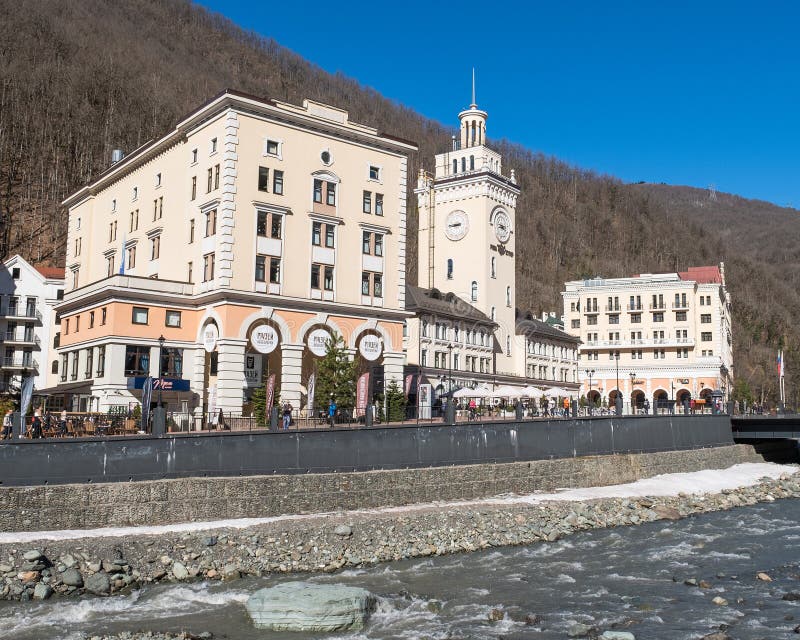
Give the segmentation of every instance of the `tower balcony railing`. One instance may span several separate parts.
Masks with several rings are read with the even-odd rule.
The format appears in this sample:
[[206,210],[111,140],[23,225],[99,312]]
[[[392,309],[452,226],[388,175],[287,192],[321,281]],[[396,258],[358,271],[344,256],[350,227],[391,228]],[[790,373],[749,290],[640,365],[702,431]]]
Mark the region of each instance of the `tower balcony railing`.
[[628,312],[641,312],[643,308],[642,304],[640,303],[638,304],[628,304],[627,303],[626,308]]
[[646,339],[609,340],[586,341],[579,347],[583,351],[588,349],[607,348],[628,348],[651,347],[690,347],[694,346],[695,342],[694,338],[648,338]]
[[3,368],[8,369],[34,370],[38,370],[38,365],[37,361],[31,358],[25,357],[10,356],[8,357],[4,357],[0,362]]
[[650,303],[649,308],[650,310],[655,311],[662,311],[666,309],[666,304],[663,302],[657,302],[655,303]]
[[22,333],[11,331],[6,331],[3,338],[3,342],[8,344],[33,345],[40,348],[40,338],[34,334],[28,333]]
[[675,301],[677,302],[673,302],[672,307],[673,310],[688,310],[689,306],[689,305],[688,301]]

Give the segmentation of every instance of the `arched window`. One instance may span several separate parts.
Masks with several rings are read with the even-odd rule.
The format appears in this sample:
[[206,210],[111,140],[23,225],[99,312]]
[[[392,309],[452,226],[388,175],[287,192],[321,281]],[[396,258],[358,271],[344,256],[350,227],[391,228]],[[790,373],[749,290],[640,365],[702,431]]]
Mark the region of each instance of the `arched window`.
[[492,278],[496,278],[496,257],[492,256],[491,259],[491,267],[490,271],[491,275]]
[[458,163],[457,159],[453,159],[453,172],[454,174],[458,173]]
[[472,281],[471,288],[471,301],[475,302],[478,298],[478,285],[476,281]]
[[470,156],[470,170],[474,170],[475,168],[475,160],[474,156]]
[[453,275],[453,260],[448,258],[447,263],[447,279],[452,279]]
[[466,171],[466,159],[467,158],[463,157],[461,159],[461,171],[464,172]]
[[509,308],[511,305],[511,290],[510,286],[507,286],[506,293],[506,297],[507,301],[506,303]]

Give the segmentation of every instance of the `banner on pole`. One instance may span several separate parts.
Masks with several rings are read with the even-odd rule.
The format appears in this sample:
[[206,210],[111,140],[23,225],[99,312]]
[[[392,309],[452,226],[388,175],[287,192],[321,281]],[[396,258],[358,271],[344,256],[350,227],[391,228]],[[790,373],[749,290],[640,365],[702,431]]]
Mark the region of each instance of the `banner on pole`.
[[147,432],[148,430],[149,422],[150,406],[152,397],[153,385],[154,381],[153,377],[148,376],[144,380],[142,384],[141,422],[140,430]]
[[271,414],[274,403],[275,380],[276,378],[275,374],[271,374],[268,379],[266,387],[266,399],[265,412],[268,420]]
[[369,381],[370,375],[368,371],[359,377],[357,387],[357,400],[356,405],[357,415],[363,415],[365,412],[368,400]]
[[308,415],[312,416],[314,415],[315,393],[315,375],[316,374],[312,373],[308,380],[307,389],[307,395]]
[[218,421],[217,406],[217,385],[215,384],[208,387],[208,419],[210,424],[217,425]]
[[414,374],[408,374],[405,379],[405,396],[408,397],[410,392],[411,388],[413,382]]
[[23,379],[21,386],[20,411],[22,417],[23,423],[25,419],[27,412],[30,407],[34,385],[34,376],[29,376]]

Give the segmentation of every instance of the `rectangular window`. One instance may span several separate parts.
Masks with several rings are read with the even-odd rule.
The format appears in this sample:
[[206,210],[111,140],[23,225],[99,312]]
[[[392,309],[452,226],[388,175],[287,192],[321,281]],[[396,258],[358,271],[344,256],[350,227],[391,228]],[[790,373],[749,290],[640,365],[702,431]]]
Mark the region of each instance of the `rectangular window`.
[[145,325],[148,324],[148,308],[144,307],[138,307],[134,306],[132,309],[132,323],[135,324]]
[[700,298],[700,305],[703,306],[705,305],[705,298],[706,297],[702,296]]
[[336,206],[336,185],[333,183],[326,183],[326,204],[330,206]]
[[262,255],[257,255],[255,265],[255,280],[258,282],[265,282],[266,278],[266,256]]
[[281,273],[280,270],[280,258],[274,257],[270,257],[270,284],[280,284]]
[[193,283],[193,262],[189,261],[187,267],[188,265],[188,269],[187,282],[191,284]]
[[94,327],[95,323],[95,313],[96,312],[92,311],[89,314],[89,327],[90,329]]
[[213,177],[213,170],[210,166],[207,170],[207,193],[210,193],[212,191]]
[[153,222],[154,221],[156,221],[158,217],[158,199],[154,199]]
[[164,348],[161,353],[160,371],[166,376],[173,377],[182,377],[182,350],[174,348]]
[[190,198],[192,201],[196,199],[197,189],[197,177],[193,175],[191,183],[191,198]]
[[196,148],[192,150],[191,155],[191,163],[193,164],[197,162],[198,160],[198,151]]
[[159,259],[160,253],[160,236],[156,236],[151,239],[151,260],[155,260]]
[[136,245],[127,248],[127,263],[126,268],[131,269],[135,268],[136,260]]
[[376,166],[370,166],[369,169],[369,179],[372,180],[380,180],[380,168]]
[[316,290],[320,290],[320,268],[321,268],[319,264],[311,264],[311,288]]
[[76,315],[74,319],[75,319],[75,328],[74,330],[76,333],[79,332],[80,326],[80,315]]
[[366,255],[371,255],[371,233],[367,231],[363,231],[362,236],[362,253]]
[[580,328],[580,320],[578,319],[573,319],[571,322],[571,328]]
[[334,248],[335,244],[335,225],[329,224],[325,224],[325,246],[328,248]]
[[383,235],[375,233],[374,236],[374,255],[381,257],[383,256]]
[[274,170],[273,173],[273,195],[283,195],[284,191],[284,171]]
[[375,215],[379,216],[383,216],[383,194],[376,193],[375,198]]
[[641,323],[641,314],[636,313],[638,314],[631,314],[631,323]]
[[216,153],[217,149],[217,139],[216,137],[211,140],[211,149],[210,153]]
[[220,166],[221,165],[217,164],[214,169],[215,169],[214,174],[215,175],[214,180],[214,188],[215,190],[219,188],[220,182]]
[[279,142],[271,140],[267,140],[266,149],[268,155],[273,155],[277,156],[279,151]]
[[196,220],[192,219],[188,222],[190,222],[189,237],[189,242],[190,244],[194,242],[195,236],[195,221]]
[[99,346],[98,349],[97,372],[97,377],[103,377],[105,368],[105,346]]
[[313,196],[313,201],[316,203],[322,203],[322,189],[323,183],[321,180],[315,179],[313,185],[314,183]]
[[131,377],[136,376],[145,376],[149,374],[150,347],[135,345],[126,345],[125,368],[125,376]]
[[315,246],[321,246],[321,230],[322,224],[319,222],[313,222],[312,227],[312,244]]
[[264,192],[268,192],[269,182],[269,170],[267,167],[259,166],[258,169],[258,190]]
[[382,283],[382,274],[377,273],[373,275],[373,290],[375,298],[383,298]]
[[324,269],[324,280],[323,285],[325,290],[329,291],[333,291],[334,283],[334,266],[326,265]]
[[282,216],[276,214],[272,214],[271,217],[270,234],[271,238],[276,239],[281,239],[282,221]]
[[707,342],[712,341],[712,332],[702,332],[701,335],[701,341]]
[[596,316],[588,316],[587,319],[587,325],[597,325],[598,321]]
[[616,315],[610,315],[609,318],[609,324],[619,324],[620,320],[620,316],[615,314]]
[[262,237],[266,237],[267,233],[267,228],[268,216],[267,212],[261,211],[257,211],[257,235]]
[[71,379],[76,381],[78,377],[78,371],[79,351],[75,351],[70,355],[72,356]]
[[658,312],[653,314],[653,322],[664,322],[664,313],[662,312]]
[[205,213],[205,238],[216,234],[216,221],[217,213],[216,209],[212,209]]
[[100,324],[104,325],[106,324],[107,316],[107,308],[102,306],[101,311],[101,320]]
[[709,324],[712,322],[712,318],[711,314],[701,314],[701,323],[704,324]]
[[115,274],[115,255],[111,255],[107,257],[107,276],[111,276]]
[[181,326],[181,312],[176,310],[167,310],[165,317],[165,324],[167,327],[178,328]]
[[362,209],[363,213],[367,213],[367,214],[371,213],[372,192],[364,190],[363,193],[363,200]]
[[676,312],[676,321],[686,321],[687,319],[687,313],[686,311],[682,311],[680,312]]
[[370,274],[366,272],[362,272],[362,277],[361,292],[363,296],[370,296]]
[[214,270],[215,254],[212,253],[204,255],[204,282],[210,281],[214,279]]
[[93,349],[89,347],[86,351],[85,368],[84,375],[85,379],[89,379],[92,377],[93,361]]

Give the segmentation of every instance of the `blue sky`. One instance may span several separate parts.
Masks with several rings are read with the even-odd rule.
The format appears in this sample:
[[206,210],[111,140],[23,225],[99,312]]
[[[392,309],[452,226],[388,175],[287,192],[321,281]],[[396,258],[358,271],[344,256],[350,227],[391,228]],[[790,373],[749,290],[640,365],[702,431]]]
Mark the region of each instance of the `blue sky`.
[[273,39],[330,72],[340,72],[433,119],[455,127],[457,112],[469,104],[472,66],[476,68],[478,105],[489,112],[488,135],[506,138],[581,167],[631,180],[702,186],[714,184],[718,190],[800,207],[800,37],[800,2],[581,2],[420,2],[320,3],[316,1],[273,3],[232,0],[204,0],[199,3],[226,16],[239,25]]

